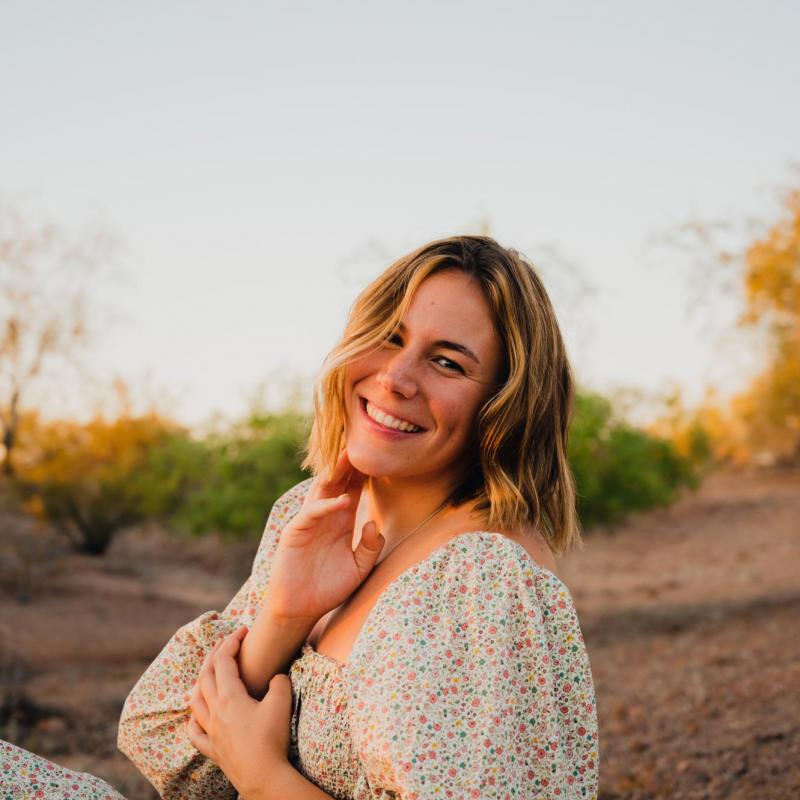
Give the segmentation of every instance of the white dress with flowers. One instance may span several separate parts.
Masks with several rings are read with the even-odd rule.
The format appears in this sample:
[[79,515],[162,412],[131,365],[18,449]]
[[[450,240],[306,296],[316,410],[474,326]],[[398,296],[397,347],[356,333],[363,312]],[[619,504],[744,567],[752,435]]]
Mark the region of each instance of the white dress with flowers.
[[[369,613],[346,666],[304,644],[290,667],[293,701],[290,760],[310,780],[334,798],[358,800],[469,798],[516,800],[527,798],[597,798],[599,765],[598,730],[592,672],[570,591],[553,573],[537,565],[522,546],[498,532],[471,531],[457,536],[391,581]],[[132,690],[125,704],[119,726],[119,745],[167,800],[234,800],[237,793],[220,769],[194,749],[185,733],[189,697],[205,655],[219,637],[253,621],[267,591],[271,561],[284,525],[299,511],[310,481],[301,482],[274,503],[250,578],[222,612],[209,611],[178,630]],[[75,793],[45,794],[54,798],[102,798],[101,789],[76,785]]]

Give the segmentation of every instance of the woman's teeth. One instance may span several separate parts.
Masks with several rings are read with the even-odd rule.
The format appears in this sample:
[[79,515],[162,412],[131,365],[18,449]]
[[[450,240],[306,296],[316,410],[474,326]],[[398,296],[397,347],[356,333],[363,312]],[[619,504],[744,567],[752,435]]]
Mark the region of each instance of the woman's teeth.
[[404,420],[398,419],[377,409],[367,401],[366,406],[367,414],[373,419],[385,427],[408,432],[416,432],[422,429]]

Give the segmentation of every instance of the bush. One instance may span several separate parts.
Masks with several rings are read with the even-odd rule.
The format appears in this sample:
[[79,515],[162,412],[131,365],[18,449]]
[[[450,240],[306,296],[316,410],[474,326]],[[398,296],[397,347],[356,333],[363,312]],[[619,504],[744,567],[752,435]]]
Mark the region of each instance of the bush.
[[310,423],[307,417],[293,410],[277,413],[255,413],[224,431],[211,434],[198,442],[178,437],[169,440],[152,453],[142,480],[148,513],[154,516],[164,516],[178,529],[200,535],[212,530],[235,537],[260,537],[271,506],[285,491],[308,476],[299,468],[302,447],[307,439]]
[[[138,417],[124,415],[110,422],[98,417],[85,424],[64,421],[32,424],[17,460],[18,486],[22,488],[26,507],[66,533],[81,551],[103,554],[118,529],[149,518],[158,518],[187,533],[198,534],[214,531],[237,538],[260,537],[270,508],[280,495],[307,476],[299,467],[302,449],[310,430],[311,418],[291,409],[276,413],[252,412],[245,420],[195,439],[188,430],[152,413]],[[697,478],[691,458],[679,454],[673,444],[615,419],[609,400],[595,393],[578,393],[570,438],[569,457],[578,488],[578,511],[584,526],[615,522],[629,512],[672,502],[682,485],[697,486]],[[693,445],[700,457],[706,453],[706,442],[701,435]]]
[[[578,511],[584,528],[599,523],[609,524],[617,521],[630,512],[668,504],[675,499],[681,486],[697,487],[699,480],[691,458],[680,455],[671,442],[648,434],[614,417],[611,403],[600,394],[580,392],[576,398],[576,407],[570,435],[569,460],[574,473],[578,492]],[[703,442],[698,441],[698,451],[704,452]]]
[[27,421],[29,429],[16,461],[15,487],[22,497],[27,510],[47,520],[68,537],[79,550],[96,556],[104,553],[118,529],[142,520],[145,514],[140,476],[149,456],[160,444],[176,434],[177,426],[151,412],[139,417],[124,415],[110,422],[98,415],[87,423],[67,421],[41,422],[35,416]]

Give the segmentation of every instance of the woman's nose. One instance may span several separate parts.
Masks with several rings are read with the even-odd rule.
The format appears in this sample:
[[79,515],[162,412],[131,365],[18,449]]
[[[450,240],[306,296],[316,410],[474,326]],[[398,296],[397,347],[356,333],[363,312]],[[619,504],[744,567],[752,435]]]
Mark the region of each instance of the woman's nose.
[[417,382],[412,370],[402,354],[398,353],[394,358],[389,359],[379,373],[378,380],[387,391],[399,394],[406,398],[414,397],[417,390]]

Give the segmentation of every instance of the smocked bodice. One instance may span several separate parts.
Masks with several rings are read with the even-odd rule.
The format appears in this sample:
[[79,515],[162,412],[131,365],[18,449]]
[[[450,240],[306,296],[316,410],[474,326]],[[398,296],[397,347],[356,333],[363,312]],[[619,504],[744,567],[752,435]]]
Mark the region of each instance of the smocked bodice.
[[360,769],[360,763],[353,749],[348,714],[348,697],[343,673],[345,668],[340,662],[316,651],[308,644],[304,644],[299,657],[293,662],[289,673],[293,695],[291,726],[290,760],[306,777],[333,796],[345,800],[353,796]]

